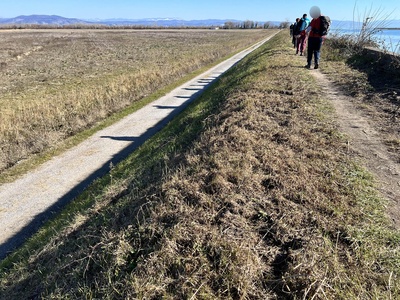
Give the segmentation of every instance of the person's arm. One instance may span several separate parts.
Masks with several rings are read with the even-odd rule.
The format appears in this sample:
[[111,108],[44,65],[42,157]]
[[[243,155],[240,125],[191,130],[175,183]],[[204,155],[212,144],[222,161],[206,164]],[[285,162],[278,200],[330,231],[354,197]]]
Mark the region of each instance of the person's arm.
[[315,20],[313,19],[309,24],[307,28],[305,29],[305,33],[308,34],[312,31],[313,27],[314,25],[315,27]]

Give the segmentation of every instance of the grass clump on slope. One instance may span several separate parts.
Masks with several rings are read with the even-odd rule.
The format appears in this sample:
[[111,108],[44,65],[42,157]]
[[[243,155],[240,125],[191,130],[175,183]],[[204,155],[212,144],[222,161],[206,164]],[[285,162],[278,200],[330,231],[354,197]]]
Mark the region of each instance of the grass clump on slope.
[[40,297],[44,298],[161,299],[216,299],[321,298],[336,299],[395,298],[400,295],[399,276],[400,263],[399,248],[400,235],[391,229],[384,215],[384,202],[378,198],[369,175],[346,158],[346,146],[331,117],[333,112],[300,60],[293,60],[289,39],[283,32],[242,61],[185,112],[120,165],[115,167],[111,175],[94,184],[78,201],[91,203],[89,209],[71,212],[69,217],[75,221],[62,228],[39,250],[30,249],[30,254],[15,255],[3,268],[0,280],[2,298]]

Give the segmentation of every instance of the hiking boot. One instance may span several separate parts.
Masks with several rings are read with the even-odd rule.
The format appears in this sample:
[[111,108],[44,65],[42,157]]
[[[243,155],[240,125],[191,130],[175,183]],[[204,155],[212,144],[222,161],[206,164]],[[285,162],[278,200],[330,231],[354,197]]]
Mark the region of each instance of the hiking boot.
[[303,56],[303,52],[300,52],[300,56]]
[[315,64],[314,69],[318,69],[319,68],[319,64]]
[[296,56],[299,52],[300,51],[296,51]]
[[307,69],[311,69],[311,65],[308,64],[304,67]]

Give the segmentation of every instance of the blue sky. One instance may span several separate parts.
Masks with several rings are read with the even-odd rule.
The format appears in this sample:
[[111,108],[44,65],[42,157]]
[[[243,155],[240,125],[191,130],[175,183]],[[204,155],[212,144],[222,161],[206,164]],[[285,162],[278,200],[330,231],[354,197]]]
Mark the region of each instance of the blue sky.
[[[188,20],[199,19],[230,19],[262,21],[291,21],[304,13],[308,13],[310,8],[315,5],[319,6],[323,13],[336,20],[359,20],[379,10],[384,19],[386,14],[391,13],[390,19],[400,19],[400,0],[361,0],[357,1],[347,0],[329,0],[323,1],[293,0],[179,0],[88,0],[0,0],[0,18],[9,18],[24,15],[38,14],[59,15],[65,17],[86,19],[127,18],[131,19],[169,17]],[[352,13],[356,5],[356,13]]]

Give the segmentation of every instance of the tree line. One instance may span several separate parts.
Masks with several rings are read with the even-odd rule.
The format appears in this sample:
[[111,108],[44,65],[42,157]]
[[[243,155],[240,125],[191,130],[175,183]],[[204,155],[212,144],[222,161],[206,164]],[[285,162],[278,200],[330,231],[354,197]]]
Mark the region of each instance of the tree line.
[[278,25],[277,25],[272,22],[260,22],[249,20],[245,20],[247,21],[239,22],[229,21],[224,23],[224,29],[262,29],[260,28],[269,29],[276,29],[274,28],[284,29],[289,28],[290,25],[288,21],[282,22]]
[[[173,29],[199,29],[210,28],[210,26],[178,26],[174,27],[171,26],[167,27],[163,26],[145,25],[116,25],[116,26],[97,24],[74,24],[62,25],[40,24],[0,24],[0,30],[3,29],[164,29],[168,28]],[[225,22],[222,28],[225,29],[281,29],[289,28],[290,25],[289,22],[283,22],[278,25],[271,22],[260,22],[248,20],[241,22],[235,22],[231,21]],[[211,26],[211,27],[215,28],[220,26]]]

